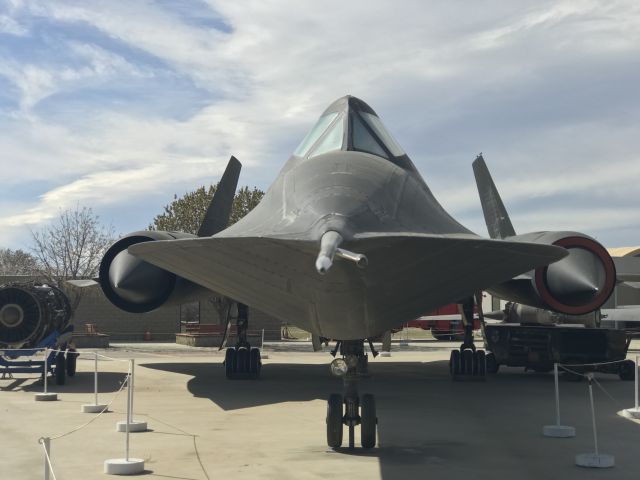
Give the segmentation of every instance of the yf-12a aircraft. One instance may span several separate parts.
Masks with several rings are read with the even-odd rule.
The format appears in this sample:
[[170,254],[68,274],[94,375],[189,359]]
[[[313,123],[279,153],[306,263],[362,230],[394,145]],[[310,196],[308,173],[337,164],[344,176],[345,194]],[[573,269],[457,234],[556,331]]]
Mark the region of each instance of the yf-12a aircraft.
[[[100,283],[107,298],[118,307],[129,312],[148,312],[163,305],[179,302],[199,289],[207,289],[228,300],[257,309],[320,336],[337,340],[340,356],[332,362],[332,372],[344,378],[344,393],[329,396],[327,414],[327,444],[333,448],[342,445],[343,426],[348,426],[350,447],[354,447],[354,427],[361,426],[361,446],[367,448],[375,447],[377,418],[373,395],[358,393],[357,371],[366,361],[364,342],[444,304],[456,302],[470,307],[477,292],[492,286],[506,286],[516,278],[517,291],[554,305],[561,301],[573,307],[585,301],[591,309],[593,296],[585,295],[581,274],[584,255],[570,255],[569,246],[584,247],[586,240],[564,245],[561,234],[541,234],[485,239],[468,230],[448,214],[436,199],[403,148],[395,141],[372,108],[357,97],[345,96],[330,104],[279,173],[259,205],[233,226],[226,228],[241,164],[232,156],[198,234],[155,231],[135,232],[120,239],[106,252],[100,267]],[[228,378],[255,378],[260,370],[260,354],[241,334],[239,344],[226,350],[225,365]],[[451,368],[460,374],[483,375],[485,371],[485,351],[476,349],[469,334],[460,349],[452,352]],[[527,272],[530,288],[525,288],[520,276]],[[512,233],[500,227],[500,233]]]

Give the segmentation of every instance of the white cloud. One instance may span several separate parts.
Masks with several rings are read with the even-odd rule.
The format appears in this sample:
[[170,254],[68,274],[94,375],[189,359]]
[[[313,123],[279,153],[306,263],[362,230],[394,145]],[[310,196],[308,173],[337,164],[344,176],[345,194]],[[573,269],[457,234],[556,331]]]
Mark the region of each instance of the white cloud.
[[12,18],[6,15],[0,15],[0,33],[8,34],[18,36],[26,36],[28,33],[28,29],[16,21]]
[[[12,163],[11,185],[40,181],[53,184],[14,209],[9,201],[2,201],[0,225],[36,224],[51,217],[59,207],[80,202],[97,206],[118,203],[126,205],[153,189],[174,191],[172,185],[197,185],[216,176],[231,152],[237,155],[254,175],[273,176],[293,147],[329,101],[350,92],[373,104],[411,155],[444,205],[454,214],[478,207],[470,164],[477,150],[487,150],[487,159],[506,202],[518,205],[563,194],[574,195],[593,190],[594,200],[566,218],[567,224],[593,225],[582,220],[594,211],[597,226],[620,225],[619,203],[608,203],[602,191],[637,202],[634,178],[640,178],[636,134],[640,122],[636,90],[640,75],[636,61],[640,48],[640,7],[634,2],[530,2],[519,5],[498,1],[471,7],[450,3],[346,2],[255,2],[209,2],[231,32],[205,24],[194,24],[150,2],[91,3],[66,1],[14,4],[15,18],[36,16],[61,29],[87,25],[123,48],[74,32],[60,42],[68,59],[60,64],[16,56],[0,63],[0,73],[18,89],[20,110],[0,112],[0,162]],[[134,99],[150,97],[134,108],[125,96],[115,106],[80,100],[73,121],[40,111],[43,101],[63,94],[71,97],[90,86],[107,98],[110,85],[125,86],[140,81]],[[153,107],[185,88],[203,90],[202,99],[188,112],[173,104],[171,114],[154,111]],[[191,84],[174,86],[171,79],[187,79]],[[0,27],[20,23],[0,17]],[[156,61],[136,60],[136,51]],[[62,102],[54,104],[63,112],[71,106]],[[145,82],[158,82],[152,91],[145,89]],[[243,175],[246,184],[259,182]]]

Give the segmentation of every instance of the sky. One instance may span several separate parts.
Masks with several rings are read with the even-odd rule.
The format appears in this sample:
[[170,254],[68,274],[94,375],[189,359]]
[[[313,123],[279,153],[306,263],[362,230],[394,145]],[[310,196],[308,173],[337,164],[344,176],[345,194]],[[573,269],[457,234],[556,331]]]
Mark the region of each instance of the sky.
[[266,190],[288,157],[329,103],[348,93],[369,103],[412,159],[437,198],[455,218],[478,234],[487,235],[470,164],[482,151],[518,233],[535,230],[573,230],[590,234],[608,247],[640,244],[640,2],[628,1],[379,1],[192,1],[180,0],[38,1],[0,0],[0,247],[29,249],[32,234],[68,208],[88,206],[120,234],[145,228],[174,196],[217,182],[231,153],[244,163],[239,184]]

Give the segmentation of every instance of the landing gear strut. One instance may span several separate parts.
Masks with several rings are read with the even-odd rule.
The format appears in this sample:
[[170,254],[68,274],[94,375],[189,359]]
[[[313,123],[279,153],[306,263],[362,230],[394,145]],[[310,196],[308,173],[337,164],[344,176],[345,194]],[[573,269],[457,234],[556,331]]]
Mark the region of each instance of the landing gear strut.
[[[459,350],[457,349],[451,352],[449,365],[452,378],[457,379],[468,378],[485,379],[487,372],[492,370],[492,366],[495,361],[492,353],[487,353],[483,350],[476,348],[473,337],[473,323],[474,297],[469,297],[459,304],[459,308],[462,318],[464,330],[464,338]],[[481,310],[481,294],[478,300],[480,316],[482,327],[484,323]]]
[[364,351],[364,340],[359,340],[340,341],[339,346],[342,357],[334,360],[331,365],[332,374],[343,377],[343,395],[333,393],[329,398],[327,406],[327,445],[332,448],[338,448],[342,445],[343,437],[343,426],[348,426],[349,448],[355,448],[355,427],[360,424],[361,430],[361,444],[363,448],[373,448],[376,443],[377,418],[374,395],[368,394],[358,395],[358,378],[367,374],[367,362],[368,358]]
[[251,347],[247,339],[248,319],[248,307],[238,302],[237,306],[238,314],[236,323],[237,329],[237,343],[235,347],[227,348],[224,362],[226,378],[231,379],[255,379],[259,378],[261,367],[261,360],[260,349],[256,347]]

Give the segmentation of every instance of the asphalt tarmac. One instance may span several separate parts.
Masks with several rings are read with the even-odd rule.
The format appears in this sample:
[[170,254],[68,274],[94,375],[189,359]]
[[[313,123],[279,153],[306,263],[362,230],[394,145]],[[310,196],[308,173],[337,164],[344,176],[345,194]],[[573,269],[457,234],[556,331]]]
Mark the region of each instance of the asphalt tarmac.
[[615,468],[604,470],[585,469],[574,465],[575,454],[594,452],[594,445],[587,383],[560,382],[562,423],[576,427],[576,438],[554,439],[542,436],[542,426],[555,423],[554,376],[504,368],[484,382],[452,381],[448,373],[449,350],[456,344],[427,341],[404,347],[394,344],[392,357],[370,360],[370,378],[362,380],[361,393],[375,393],[379,420],[379,445],[371,450],[327,449],[325,433],[326,397],[341,390],[341,382],[329,376],[329,353],[313,353],[309,342],[268,344],[260,381],[228,381],[224,379],[223,355],[215,349],[197,349],[169,344],[129,344],[100,352],[117,360],[100,360],[99,403],[111,403],[110,412],[100,415],[80,413],[82,404],[93,403],[93,358],[88,354],[79,357],[77,374],[63,386],[49,385],[60,396],[57,402],[34,402],[34,394],[43,390],[39,377],[17,374],[14,379],[0,379],[0,479],[43,479],[44,457],[38,438],[50,436],[53,467],[57,480],[109,478],[103,472],[103,461],[125,456],[125,434],[116,432],[116,422],[124,419],[126,391],[118,392],[128,368],[127,358],[136,358],[134,418],[147,421],[150,431],[130,434],[130,456],[145,459],[145,477],[163,479],[305,479],[309,478],[390,479],[421,478],[448,479],[636,479],[640,470],[640,425],[618,414],[634,404],[634,384],[611,375],[597,374],[594,395],[600,452],[615,455]]

